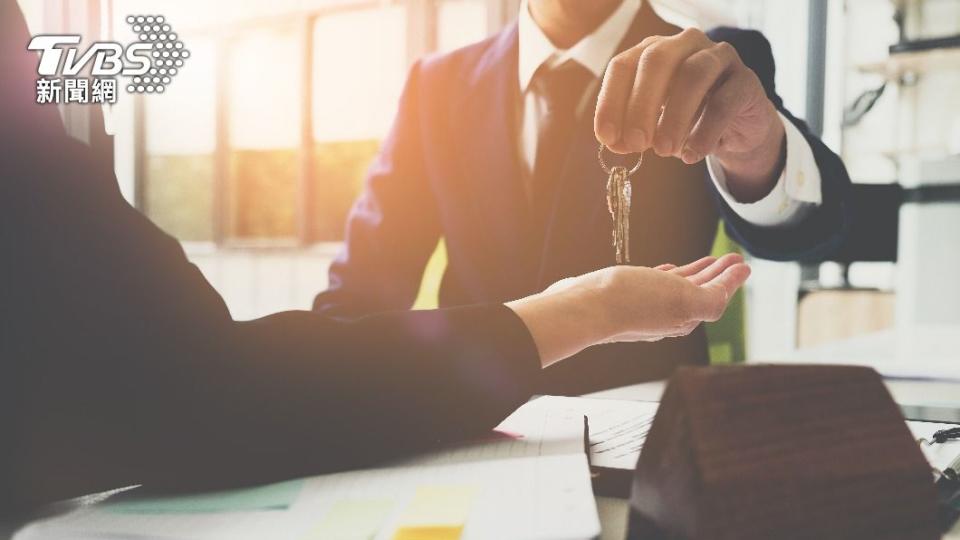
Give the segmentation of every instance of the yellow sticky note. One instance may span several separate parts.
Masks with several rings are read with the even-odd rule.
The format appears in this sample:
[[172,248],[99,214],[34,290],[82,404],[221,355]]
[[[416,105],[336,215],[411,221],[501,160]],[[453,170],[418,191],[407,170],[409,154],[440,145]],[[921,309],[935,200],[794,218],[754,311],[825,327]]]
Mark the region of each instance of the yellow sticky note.
[[371,540],[377,535],[385,520],[395,503],[390,500],[368,500],[359,499],[355,500],[342,500],[335,503],[328,511],[317,526],[313,528],[304,536],[302,540]]
[[404,526],[398,528],[392,540],[459,540],[462,534],[463,526],[436,526],[432,527],[424,526]]
[[468,486],[424,486],[418,488],[413,499],[400,519],[393,540],[459,540],[477,490]]

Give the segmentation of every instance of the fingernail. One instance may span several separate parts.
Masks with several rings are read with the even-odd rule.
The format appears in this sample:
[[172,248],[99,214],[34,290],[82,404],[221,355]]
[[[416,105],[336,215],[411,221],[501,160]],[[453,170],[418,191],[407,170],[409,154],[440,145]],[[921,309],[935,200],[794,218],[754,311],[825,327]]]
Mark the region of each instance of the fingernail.
[[682,153],[681,158],[686,164],[692,164],[698,162],[700,159],[700,155],[695,151],[689,148],[685,148]]
[[608,145],[616,143],[618,139],[617,129],[612,123],[606,122],[599,126],[598,134],[600,141]]
[[664,137],[660,136],[655,140],[654,145],[654,149],[657,155],[661,157],[667,157],[672,155],[673,143],[669,140]]
[[625,141],[632,149],[638,151],[645,150],[647,146],[647,137],[643,130],[637,129],[631,129],[626,133]]

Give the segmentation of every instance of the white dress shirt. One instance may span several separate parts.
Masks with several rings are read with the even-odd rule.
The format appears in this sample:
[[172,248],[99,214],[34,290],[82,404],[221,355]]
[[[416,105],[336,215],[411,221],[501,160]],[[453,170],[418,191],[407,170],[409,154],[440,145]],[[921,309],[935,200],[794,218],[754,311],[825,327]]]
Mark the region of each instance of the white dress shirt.
[[[597,78],[588,87],[578,113],[582,113],[600,82],[607,65],[631,26],[641,6],[641,0],[623,0],[617,9],[593,32],[565,51],[556,48],[530,15],[527,0],[522,0],[518,22],[519,44],[518,72],[521,97],[521,121],[520,152],[529,178],[536,158],[538,131],[538,122],[545,103],[530,84],[535,72],[544,62],[551,68],[572,59],[588,69]],[[706,156],[707,170],[722,197],[738,215],[754,225],[771,227],[791,224],[797,221],[822,202],[821,177],[810,146],[796,127],[781,114],[786,134],[786,163],[782,174],[769,194],[756,202],[742,203],[730,194],[722,167],[714,156]]]

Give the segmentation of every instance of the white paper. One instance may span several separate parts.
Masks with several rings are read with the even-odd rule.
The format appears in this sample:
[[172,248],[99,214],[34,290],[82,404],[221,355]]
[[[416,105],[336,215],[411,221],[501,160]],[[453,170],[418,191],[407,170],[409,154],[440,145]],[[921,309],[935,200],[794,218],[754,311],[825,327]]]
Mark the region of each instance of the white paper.
[[470,442],[419,456],[401,464],[438,464],[472,462],[487,460],[555,455],[585,454],[585,432],[584,413],[573,407],[541,407],[538,399],[523,405],[498,425],[486,440]]
[[651,402],[548,396],[542,396],[526,406],[540,407],[550,410],[572,412],[588,417],[589,435],[590,465],[598,467],[634,470],[641,449],[652,423],[659,403]]

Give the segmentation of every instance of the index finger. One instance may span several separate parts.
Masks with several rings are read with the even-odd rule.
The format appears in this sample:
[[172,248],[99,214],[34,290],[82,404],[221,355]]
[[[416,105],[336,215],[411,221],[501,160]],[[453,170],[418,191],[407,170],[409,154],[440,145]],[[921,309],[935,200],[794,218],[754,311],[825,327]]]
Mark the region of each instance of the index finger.
[[631,92],[623,121],[622,138],[630,152],[644,151],[652,144],[662,108],[666,102],[674,75],[680,65],[695,52],[705,47],[707,39],[701,32],[691,29],[687,29],[677,35],[665,38],[644,49],[639,57]]
[[737,253],[727,253],[713,261],[712,264],[706,265],[696,272],[686,276],[691,281],[696,285],[702,285],[708,283],[719,275],[729,267],[735,264],[744,262],[743,256]]
[[622,126],[629,97],[637,69],[637,61],[647,45],[652,41],[650,37],[637,46],[615,56],[609,63],[604,74],[600,88],[594,120],[595,135],[598,141],[610,148],[617,146],[621,138]]
[[717,259],[712,256],[706,256],[685,265],[671,269],[670,271],[682,277],[690,277],[700,272],[714,263]]

